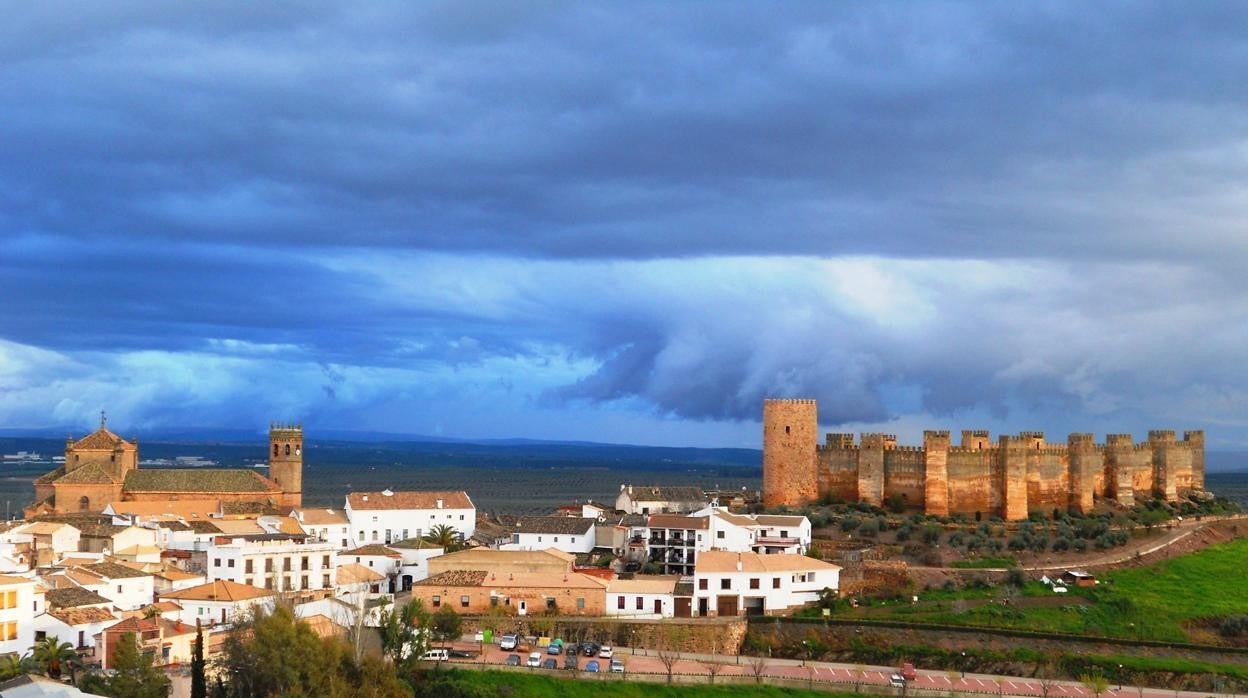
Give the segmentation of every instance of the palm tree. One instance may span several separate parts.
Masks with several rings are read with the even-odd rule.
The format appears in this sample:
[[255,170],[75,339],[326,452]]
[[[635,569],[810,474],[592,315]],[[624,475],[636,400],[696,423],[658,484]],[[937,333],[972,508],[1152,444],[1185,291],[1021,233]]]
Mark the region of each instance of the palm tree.
[[9,654],[0,659],[0,680],[5,680],[36,671],[38,668],[32,658],[30,652],[19,657],[15,654]]
[[429,532],[425,537],[425,541],[429,542],[444,548],[451,548],[457,544],[459,536],[459,532],[452,526],[444,524],[439,524],[432,527]]
[[51,678],[59,679],[63,670],[69,670],[72,681],[75,677],[74,671],[78,662],[78,656],[73,646],[67,642],[61,642],[57,636],[50,636],[32,646],[32,657],[35,664]]

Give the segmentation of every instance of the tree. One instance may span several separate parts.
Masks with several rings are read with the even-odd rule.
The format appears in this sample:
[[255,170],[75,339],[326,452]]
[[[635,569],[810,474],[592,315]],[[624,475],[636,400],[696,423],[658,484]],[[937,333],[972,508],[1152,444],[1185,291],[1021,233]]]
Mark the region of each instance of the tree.
[[762,678],[769,666],[766,657],[759,655],[751,660],[748,666],[752,675],[755,677],[757,685],[762,683]]
[[459,542],[460,536],[459,532],[452,526],[445,524],[439,524],[433,526],[425,537],[425,541],[446,549],[446,552],[452,552]]
[[379,632],[383,654],[399,667],[404,667],[411,658],[420,656],[428,649],[428,632],[429,614],[424,610],[423,602],[419,599],[413,599],[396,612],[393,608],[381,613]]
[[1079,677],[1079,681],[1094,694],[1095,698],[1099,698],[1100,695],[1108,689],[1109,683],[1107,678],[1098,673],[1085,673]]
[[196,636],[193,647],[191,666],[191,698],[208,698],[206,676],[206,664],[204,656],[204,640],[201,626],[197,618],[196,627]]
[[0,681],[5,680],[36,671],[39,669],[32,657],[30,653],[20,656],[14,654],[10,654],[0,658]]
[[448,642],[459,638],[462,633],[462,622],[460,616],[448,606],[442,606],[430,619],[430,629],[432,638],[439,642]]
[[659,644],[657,656],[666,669],[667,675],[667,683],[671,684],[674,671],[674,665],[681,657],[681,647],[686,635],[686,630],[683,626],[671,625],[662,625],[659,630]]
[[723,665],[716,660],[718,633],[711,633],[712,644],[711,651],[711,657],[709,661],[703,663],[708,673],[709,683],[714,684],[717,676],[723,669]]
[[59,679],[64,671],[69,670],[72,679],[74,671],[78,662],[78,656],[72,645],[67,642],[61,642],[57,636],[50,636],[32,646],[32,659],[41,672],[54,679]]
[[84,677],[81,683],[84,692],[116,698],[165,698],[170,693],[170,681],[159,668],[154,666],[152,656],[140,650],[135,633],[127,632],[122,635],[113,649],[110,666],[113,672],[110,676],[94,673]]

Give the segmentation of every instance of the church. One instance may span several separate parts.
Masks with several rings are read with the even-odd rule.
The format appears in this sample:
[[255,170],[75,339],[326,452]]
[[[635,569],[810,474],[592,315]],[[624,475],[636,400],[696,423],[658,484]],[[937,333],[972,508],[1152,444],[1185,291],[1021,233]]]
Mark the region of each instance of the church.
[[107,428],[102,415],[99,429],[80,439],[67,438],[64,465],[34,480],[35,502],[24,510],[27,518],[42,514],[97,513],[115,501],[171,501],[183,499],[216,499],[223,503],[237,502],[288,510],[302,505],[302,458],[303,434],[301,425],[271,425],[269,433],[269,477],[250,469],[176,468],[139,468],[138,440],[127,441]]

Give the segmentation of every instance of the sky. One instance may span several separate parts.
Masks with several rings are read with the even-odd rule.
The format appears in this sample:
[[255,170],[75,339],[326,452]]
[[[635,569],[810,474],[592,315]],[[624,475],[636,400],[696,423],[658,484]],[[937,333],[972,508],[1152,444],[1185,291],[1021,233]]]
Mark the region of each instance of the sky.
[[90,429],[107,409],[110,426],[131,435],[174,427],[264,428],[271,421],[301,421],[307,429],[350,429],[465,438],[518,437],[646,444],[758,447],[764,397],[816,397],[824,430],[890,432],[913,444],[927,428],[1045,431],[1049,435],[1205,428],[1211,449],[1248,448],[1248,41],[1244,3],[914,2],[829,3],[641,2],[219,3],[192,5],[111,2],[9,4],[0,38],[0,426]]

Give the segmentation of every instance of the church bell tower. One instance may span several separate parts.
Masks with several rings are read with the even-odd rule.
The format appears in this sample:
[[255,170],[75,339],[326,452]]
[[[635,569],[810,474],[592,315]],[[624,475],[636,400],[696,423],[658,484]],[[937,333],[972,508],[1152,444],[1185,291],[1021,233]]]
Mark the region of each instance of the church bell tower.
[[302,495],[303,433],[301,425],[271,424],[269,435],[269,477],[281,487],[283,493],[282,502],[283,506],[298,507],[302,506]]

